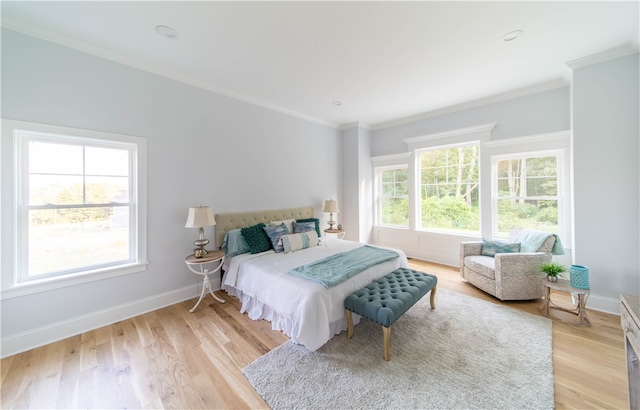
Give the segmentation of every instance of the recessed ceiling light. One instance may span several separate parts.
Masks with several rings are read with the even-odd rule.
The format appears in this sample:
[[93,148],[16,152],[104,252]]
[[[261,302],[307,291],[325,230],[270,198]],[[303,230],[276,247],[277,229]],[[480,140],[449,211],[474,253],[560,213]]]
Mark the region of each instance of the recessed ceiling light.
[[338,100],[334,101],[331,103],[335,106],[341,106],[342,104],[342,102]]
[[520,36],[524,33],[522,30],[517,30],[506,33],[505,35],[503,35],[502,39],[505,41],[510,41],[514,40]]
[[178,35],[177,31],[170,27],[165,25],[159,25],[155,27],[156,32],[160,34],[162,36],[169,39],[175,39],[179,36]]

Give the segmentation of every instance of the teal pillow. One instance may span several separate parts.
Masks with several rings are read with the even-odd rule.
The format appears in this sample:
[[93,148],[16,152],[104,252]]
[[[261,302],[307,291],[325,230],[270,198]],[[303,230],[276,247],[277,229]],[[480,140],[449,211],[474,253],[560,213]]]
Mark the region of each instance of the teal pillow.
[[314,222],[315,224],[315,230],[319,239],[321,236],[321,234],[319,224],[319,219],[317,218],[306,218],[304,219],[299,219],[295,221],[298,222]]
[[246,253],[250,252],[250,248],[248,244],[242,235],[240,229],[236,229],[227,232],[224,237],[223,242],[221,246],[221,250],[224,251],[226,256],[230,258],[240,254]]
[[269,238],[273,248],[276,253],[283,252],[284,248],[281,239],[283,236],[289,234],[288,228],[285,223],[275,226],[265,226],[263,229]]
[[486,256],[494,257],[498,253],[515,253],[520,252],[521,243],[510,243],[499,241],[491,240],[487,240],[483,238],[483,242],[482,246],[481,255]]
[[241,229],[241,233],[244,238],[249,246],[251,255],[269,250],[271,247],[271,243],[268,236],[263,229],[265,226],[264,222],[259,224]]
[[293,225],[293,233],[302,233],[310,231],[315,231],[315,223],[313,222],[294,222]]

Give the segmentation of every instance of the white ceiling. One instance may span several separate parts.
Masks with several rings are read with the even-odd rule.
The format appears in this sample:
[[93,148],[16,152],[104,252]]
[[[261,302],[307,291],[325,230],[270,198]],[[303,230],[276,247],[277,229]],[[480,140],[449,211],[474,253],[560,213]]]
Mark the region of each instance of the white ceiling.
[[[2,1],[2,26],[89,52],[204,88],[332,126],[358,123],[376,129],[402,119],[508,93],[551,88],[567,83],[570,73],[566,62],[626,45],[638,48],[639,2],[480,2],[416,2],[313,2],[113,1],[109,2],[77,1],[66,2]],[[179,32],[176,39],[164,39],[153,29],[158,25],[167,25]],[[514,41],[504,42],[501,37],[512,30],[523,30],[524,34]],[[339,106],[332,105],[337,100],[343,103]]]

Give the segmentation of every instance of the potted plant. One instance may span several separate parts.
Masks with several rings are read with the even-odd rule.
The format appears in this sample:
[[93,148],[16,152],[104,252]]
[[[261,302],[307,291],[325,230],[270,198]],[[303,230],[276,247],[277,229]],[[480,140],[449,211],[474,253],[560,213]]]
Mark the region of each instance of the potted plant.
[[545,263],[540,266],[540,271],[547,275],[547,280],[551,282],[557,282],[559,273],[566,272],[566,266],[552,262],[550,263]]

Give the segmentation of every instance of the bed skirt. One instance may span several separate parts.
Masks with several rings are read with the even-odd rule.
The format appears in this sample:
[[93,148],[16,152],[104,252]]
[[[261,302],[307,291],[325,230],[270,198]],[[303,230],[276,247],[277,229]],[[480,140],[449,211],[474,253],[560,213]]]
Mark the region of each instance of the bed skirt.
[[[227,285],[222,285],[222,289],[230,295],[239,299],[241,303],[240,313],[247,313],[252,320],[266,320],[270,322],[273,330],[280,331],[290,338],[293,343],[301,344],[296,337],[299,333],[299,323],[275,311],[268,306],[257,299],[243,293],[242,291]],[[329,324],[331,338],[343,331],[347,331],[347,325],[346,318],[343,317],[337,321]],[[354,314],[353,319],[354,325],[359,323],[360,319],[360,315]],[[308,349],[313,351],[318,349]]]

